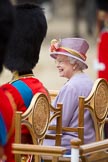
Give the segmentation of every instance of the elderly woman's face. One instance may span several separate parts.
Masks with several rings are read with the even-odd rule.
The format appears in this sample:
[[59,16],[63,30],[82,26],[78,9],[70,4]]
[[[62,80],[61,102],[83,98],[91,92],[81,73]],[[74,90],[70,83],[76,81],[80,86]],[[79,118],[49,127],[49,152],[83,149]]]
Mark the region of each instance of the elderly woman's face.
[[73,66],[74,65],[70,64],[69,58],[67,56],[63,55],[57,55],[57,57],[55,61],[56,63],[56,67],[58,68],[60,77],[64,77],[70,79],[72,77],[73,73]]

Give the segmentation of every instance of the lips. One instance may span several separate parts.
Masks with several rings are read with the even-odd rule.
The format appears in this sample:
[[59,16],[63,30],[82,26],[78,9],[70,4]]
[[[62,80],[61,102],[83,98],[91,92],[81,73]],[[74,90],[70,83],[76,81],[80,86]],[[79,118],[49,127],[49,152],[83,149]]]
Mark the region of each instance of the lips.
[[58,69],[59,72],[63,72],[63,69]]

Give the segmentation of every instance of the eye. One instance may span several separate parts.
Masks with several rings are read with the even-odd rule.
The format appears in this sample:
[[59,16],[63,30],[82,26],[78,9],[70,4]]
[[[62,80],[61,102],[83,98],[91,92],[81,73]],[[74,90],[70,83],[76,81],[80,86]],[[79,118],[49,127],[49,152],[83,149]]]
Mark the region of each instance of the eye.
[[58,63],[62,63],[64,61],[62,60],[58,60]]
[[55,64],[59,64],[63,63],[63,60],[55,60]]

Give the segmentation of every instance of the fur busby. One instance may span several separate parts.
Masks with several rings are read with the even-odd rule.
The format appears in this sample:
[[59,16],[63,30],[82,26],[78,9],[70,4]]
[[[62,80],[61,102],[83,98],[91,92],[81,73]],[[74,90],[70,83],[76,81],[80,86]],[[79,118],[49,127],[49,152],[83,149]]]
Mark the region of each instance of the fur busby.
[[4,55],[5,55],[7,49],[7,45],[10,38],[11,32],[13,28],[14,22],[14,8],[10,2],[9,0],[0,0],[0,72],[2,71],[2,67],[4,59]]
[[105,1],[101,0],[96,0],[96,2],[98,10],[102,10],[108,12],[108,0],[103,0]]
[[41,45],[46,35],[47,29],[47,24],[43,9],[39,6],[34,4],[28,3],[20,4],[16,6],[16,17],[15,26],[11,39],[9,43],[7,55],[6,55],[4,64],[6,68],[7,68],[13,72],[14,71],[23,72],[32,70],[34,67],[38,62]]

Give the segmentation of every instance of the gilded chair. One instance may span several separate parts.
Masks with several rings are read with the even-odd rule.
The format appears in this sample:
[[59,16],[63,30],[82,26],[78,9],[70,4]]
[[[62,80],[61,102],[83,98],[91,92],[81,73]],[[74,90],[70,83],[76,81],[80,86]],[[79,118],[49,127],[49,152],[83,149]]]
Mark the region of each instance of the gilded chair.
[[81,140],[79,139],[72,139],[71,142],[71,162],[80,162],[78,161],[83,162],[108,162],[108,139],[103,139],[105,140],[98,141],[88,144],[81,145]]
[[[15,155],[19,156],[17,155],[34,155],[35,157],[35,162],[41,162],[41,156],[49,156],[53,158],[51,158],[52,160],[50,161],[54,162],[58,162],[59,157],[61,157],[65,154],[66,150],[66,148],[57,146],[45,146],[41,145],[25,144],[19,144],[16,143],[12,144],[12,150],[14,151],[12,151]],[[18,162],[22,162],[21,161],[20,157]],[[21,160],[24,161],[24,160],[25,159]]]
[[[76,132],[78,133],[78,137],[81,141],[81,145],[84,144],[84,113],[85,109],[88,109],[90,113],[93,120],[95,131],[96,137],[96,141],[99,141],[104,139],[104,125],[107,117],[108,111],[108,84],[106,80],[102,78],[98,79],[95,80],[97,81],[95,81],[91,91],[88,97],[86,98],[83,96],[79,96],[79,109],[78,122],[78,126],[79,127],[75,128],[62,127],[62,131],[75,132]],[[72,160],[69,158],[63,159],[65,158],[59,158],[59,161],[64,162]],[[54,127],[49,127],[49,129],[54,129]],[[44,162],[47,162],[47,159],[45,159],[46,161]]]
[[[23,112],[16,112],[15,123],[15,144],[21,144],[21,136],[22,138],[21,129],[22,125],[26,126],[29,131],[32,138],[33,144],[34,145],[42,145],[44,139],[49,126],[50,120],[56,119],[57,120],[57,124],[58,126],[56,130],[57,135],[58,139],[57,141],[59,146],[61,142],[61,130],[62,124],[61,126],[62,118],[62,104],[58,104],[56,109],[50,105],[48,98],[45,95],[41,93],[36,93],[38,94],[35,94],[26,112],[22,113]],[[15,155],[16,162],[19,162],[21,158],[22,157],[18,154]],[[36,155],[35,160],[36,162],[38,157]],[[52,118],[51,119],[50,114],[52,114]],[[26,145],[25,146],[26,148]]]
[[92,90],[90,94],[87,98],[81,97],[79,98],[79,102],[82,102],[82,107],[88,109],[90,111],[94,124],[96,136],[96,141],[100,141],[100,140],[104,139],[104,125],[107,117],[108,111],[108,84],[106,80],[102,78],[98,78],[100,79],[97,79],[94,83]]
[[51,98],[51,101],[53,101],[59,92],[59,90],[48,90],[50,98]]

